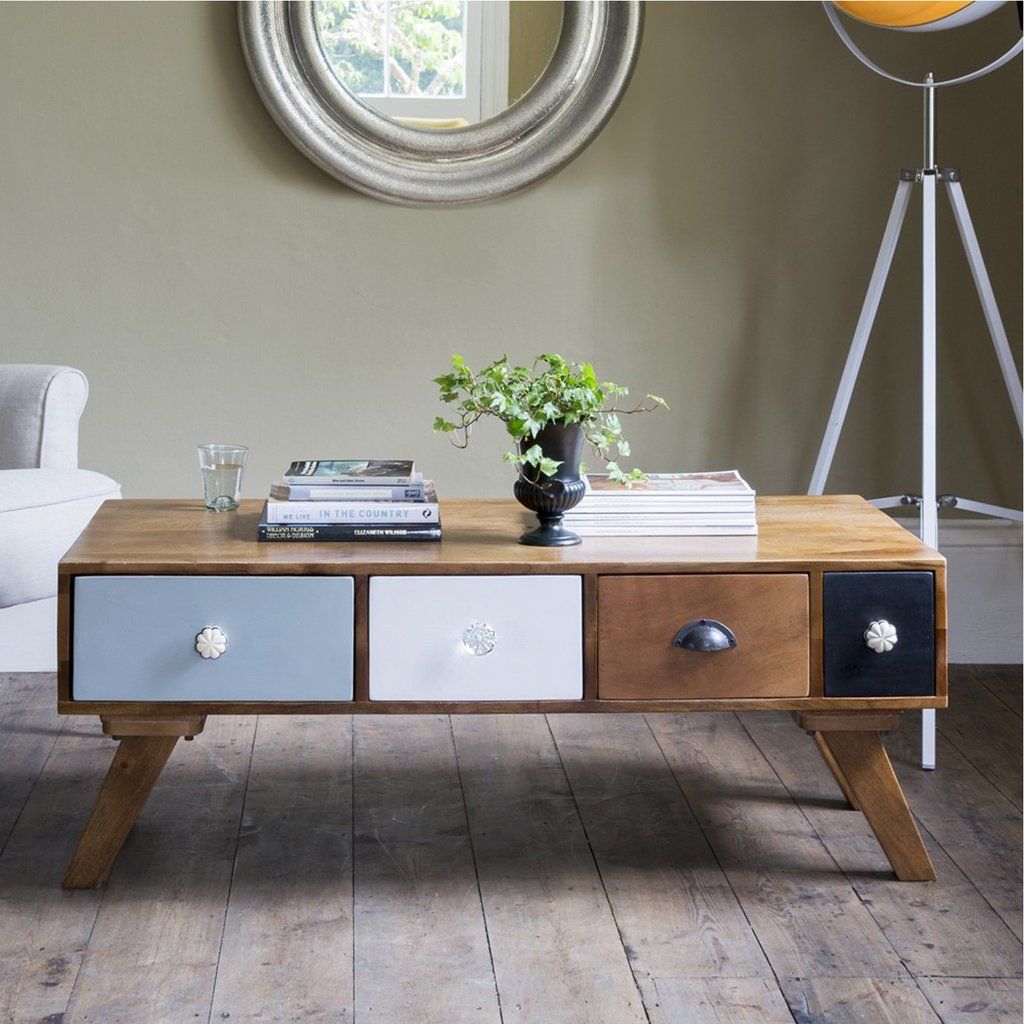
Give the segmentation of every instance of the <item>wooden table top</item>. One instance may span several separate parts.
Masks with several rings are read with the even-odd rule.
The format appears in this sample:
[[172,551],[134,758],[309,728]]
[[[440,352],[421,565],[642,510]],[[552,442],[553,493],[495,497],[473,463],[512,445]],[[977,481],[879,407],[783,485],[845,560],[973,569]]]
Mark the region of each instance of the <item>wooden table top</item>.
[[515,538],[536,520],[513,500],[455,500],[442,502],[441,516],[444,538],[441,542],[256,542],[256,528],[264,502],[246,499],[236,513],[216,513],[204,509],[201,500],[133,499],[106,501],[60,564],[61,576],[101,573],[153,574],[358,574],[557,573],[704,572],[941,568],[945,560],[882,512],[858,496],[758,497],[758,537],[588,537],[578,547],[545,549],[518,545]]

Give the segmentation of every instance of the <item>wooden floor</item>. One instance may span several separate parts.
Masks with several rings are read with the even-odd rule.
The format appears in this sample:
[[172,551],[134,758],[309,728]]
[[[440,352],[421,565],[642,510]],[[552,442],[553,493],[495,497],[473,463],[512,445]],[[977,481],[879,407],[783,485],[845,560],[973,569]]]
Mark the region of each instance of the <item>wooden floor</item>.
[[939,713],[938,772],[915,768],[917,715],[888,743],[939,875],[935,883],[896,883],[861,814],[846,809],[811,740],[782,714],[514,717],[212,718],[197,741],[180,744],[102,892],[64,892],[59,880],[115,748],[92,720],[56,717],[52,676],[0,677],[0,1021],[10,1024],[128,1024],[297,1021],[436,1024],[583,1024],[791,1024],[1021,1022],[1021,678],[1019,670],[974,669],[953,672],[950,711]]

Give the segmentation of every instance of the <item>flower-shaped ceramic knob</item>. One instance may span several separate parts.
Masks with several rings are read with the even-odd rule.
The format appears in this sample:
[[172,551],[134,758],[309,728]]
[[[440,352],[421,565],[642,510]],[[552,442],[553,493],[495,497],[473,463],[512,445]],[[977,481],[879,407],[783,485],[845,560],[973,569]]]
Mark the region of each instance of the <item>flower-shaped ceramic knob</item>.
[[879,654],[890,652],[898,642],[896,627],[884,619],[871,622],[863,635],[865,643],[871,650]]
[[225,653],[228,639],[226,635],[218,626],[207,626],[195,637],[195,650],[205,659],[216,659]]
[[467,627],[462,636],[462,643],[469,652],[476,656],[485,656],[493,650],[497,642],[497,636],[494,628],[485,623],[476,622]]

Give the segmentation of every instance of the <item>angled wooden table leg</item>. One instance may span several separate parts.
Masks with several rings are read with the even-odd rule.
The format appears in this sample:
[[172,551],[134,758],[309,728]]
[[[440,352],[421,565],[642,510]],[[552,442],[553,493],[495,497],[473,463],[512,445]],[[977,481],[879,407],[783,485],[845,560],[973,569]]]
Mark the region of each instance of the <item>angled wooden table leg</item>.
[[819,731],[812,732],[813,739],[844,797],[849,808],[853,810],[861,810],[849,784],[838,765],[829,747],[825,734]]
[[196,735],[203,730],[205,716],[174,719],[103,719],[104,732],[121,739],[88,822],[68,867],[62,886],[74,889],[96,888],[103,884],[122,845],[180,737]]
[[891,728],[898,722],[898,714],[842,712],[814,712],[801,714],[798,719],[800,726],[814,732],[820,749],[829,752],[838,772],[837,781],[842,778],[871,826],[897,877],[903,881],[929,881],[935,878],[934,868],[878,732]]

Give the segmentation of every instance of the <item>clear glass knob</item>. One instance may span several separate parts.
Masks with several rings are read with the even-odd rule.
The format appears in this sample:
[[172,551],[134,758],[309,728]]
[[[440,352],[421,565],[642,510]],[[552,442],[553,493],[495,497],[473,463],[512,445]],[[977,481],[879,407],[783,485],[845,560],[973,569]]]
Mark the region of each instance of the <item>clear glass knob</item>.
[[496,647],[497,637],[495,630],[486,623],[476,622],[467,627],[462,636],[463,646],[472,654],[476,656],[484,656],[488,654]]
[[865,644],[873,651],[880,654],[889,652],[894,648],[898,641],[897,629],[885,619],[871,622],[863,635]]
[[218,627],[207,626],[198,633],[195,638],[195,649],[203,659],[216,659],[225,653],[228,639],[225,633]]

